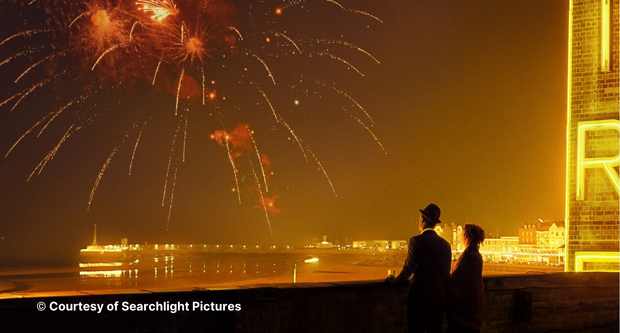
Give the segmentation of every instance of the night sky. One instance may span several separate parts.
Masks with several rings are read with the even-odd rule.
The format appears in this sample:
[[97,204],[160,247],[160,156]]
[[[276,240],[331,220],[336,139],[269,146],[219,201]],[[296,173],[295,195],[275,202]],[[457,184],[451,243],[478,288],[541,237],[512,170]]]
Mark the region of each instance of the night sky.
[[[567,16],[568,1],[342,1],[344,6],[367,10],[384,20],[383,25],[361,15],[349,15],[313,1],[303,9],[286,10],[280,19],[257,17],[255,22],[240,20],[239,24],[249,29],[265,29],[271,23],[295,36],[346,39],[370,51],[383,62],[378,66],[364,56],[346,49],[339,52],[367,75],[363,78],[335,61],[319,60],[307,64],[290,55],[279,57],[260,48],[258,52],[271,64],[279,87],[272,87],[262,67],[252,62],[245,78],[266,87],[276,108],[320,158],[339,194],[336,198],[315,163],[307,163],[286,131],[274,125],[269,110],[256,91],[240,84],[234,71],[214,71],[213,77],[223,84],[216,91],[228,100],[202,107],[189,100],[181,108],[190,107],[186,163],[179,170],[169,231],[164,232],[169,208],[160,206],[171,138],[176,126],[172,116],[176,98],[167,86],[173,86],[179,71],[163,70],[161,87],[155,90],[141,82],[103,92],[102,96],[63,117],[38,139],[26,138],[6,160],[0,161],[0,179],[3,189],[0,258],[19,260],[64,260],[77,255],[78,249],[90,241],[92,223],[98,224],[100,242],[117,242],[123,236],[134,242],[249,242],[301,243],[324,234],[335,240],[371,238],[406,239],[417,230],[417,210],[431,201],[441,205],[443,222],[479,224],[492,234],[515,235],[519,225],[538,219],[561,220],[563,216]],[[273,233],[270,237],[258,198],[253,175],[246,162],[240,168],[242,205],[237,204],[232,173],[225,150],[208,136],[223,125],[229,130],[242,123],[252,126],[261,151],[269,156],[274,173],[269,186],[279,212],[271,215]],[[36,95],[11,113],[6,105],[0,110],[0,149],[3,154],[26,129],[44,114],[63,104],[80,86],[75,82]],[[328,89],[307,86],[318,78],[336,84],[359,100],[375,120],[374,130],[387,150],[387,158],[361,126],[341,108],[352,104]],[[42,156],[55,144],[74,117],[91,124],[63,146],[41,175],[26,183],[25,179]],[[40,16],[25,14],[11,1],[2,1],[1,39],[26,26],[35,26]],[[29,63],[23,62],[0,67],[0,100],[14,94],[13,80]],[[125,130],[128,135],[103,178],[89,213],[86,209],[91,187],[109,152],[121,142]],[[134,162],[134,175],[127,176],[129,159],[137,131],[131,124],[150,119]],[[0,46],[0,60],[18,51],[19,42]],[[124,59],[112,56],[103,66],[118,66]],[[78,110],[95,110],[92,117],[84,117]],[[126,80],[141,81],[137,75]]]

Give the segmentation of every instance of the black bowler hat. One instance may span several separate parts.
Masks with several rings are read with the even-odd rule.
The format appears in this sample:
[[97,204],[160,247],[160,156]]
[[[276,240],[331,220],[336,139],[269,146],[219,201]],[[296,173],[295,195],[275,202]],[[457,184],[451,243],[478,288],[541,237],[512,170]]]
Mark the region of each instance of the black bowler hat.
[[421,209],[419,210],[425,220],[429,222],[436,223],[441,223],[441,220],[439,219],[441,212],[440,208],[435,204],[433,203],[429,203],[423,210]]

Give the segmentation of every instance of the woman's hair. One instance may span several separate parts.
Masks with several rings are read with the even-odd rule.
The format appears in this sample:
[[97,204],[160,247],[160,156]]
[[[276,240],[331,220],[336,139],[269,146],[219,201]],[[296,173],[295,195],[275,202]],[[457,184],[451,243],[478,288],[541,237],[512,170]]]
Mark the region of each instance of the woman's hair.
[[463,231],[465,239],[466,239],[469,245],[474,245],[478,246],[484,241],[485,237],[485,232],[480,226],[472,224],[465,224]]

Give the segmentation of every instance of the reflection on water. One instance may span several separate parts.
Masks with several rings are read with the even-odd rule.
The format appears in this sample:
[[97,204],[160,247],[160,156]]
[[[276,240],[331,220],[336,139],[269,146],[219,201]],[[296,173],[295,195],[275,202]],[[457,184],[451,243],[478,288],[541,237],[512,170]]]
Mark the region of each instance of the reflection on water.
[[148,288],[153,287],[171,287],[182,285],[220,283],[278,276],[292,275],[294,264],[301,263],[305,265],[318,263],[318,257],[297,256],[290,254],[272,254],[268,255],[260,254],[209,254],[193,255],[189,254],[177,255],[168,254],[125,261],[115,261],[83,262],[79,263],[79,283],[80,289],[93,289],[113,287],[117,288],[132,287]]
[[[310,250],[294,252],[272,253],[175,253],[170,252],[128,257],[105,254],[87,257],[69,267],[26,267],[18,269],[0,269],[0,297],[18,297],[22,295],[39,293],[46,295],[52,292],[65,292],[69,293],[95,291],[109,292],[123,290],[171,290],[203,288],[236,287],[242,285],[250,285],[276,283],[295,283],[364,280],[381,280],[389,273],[398,273],[404,259],[404,253],[390,254],[317,251]],[[554,271],[553,267],[545,266],[485,264],[485,275],[523,274],[532,271],[541,272]]]

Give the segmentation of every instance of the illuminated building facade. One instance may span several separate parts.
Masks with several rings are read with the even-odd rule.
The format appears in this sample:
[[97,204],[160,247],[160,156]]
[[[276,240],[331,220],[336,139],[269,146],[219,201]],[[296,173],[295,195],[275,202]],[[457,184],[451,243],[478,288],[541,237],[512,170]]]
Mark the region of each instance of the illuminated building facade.
[[537,226],[534,224],[525,224],[519,228],[518,235],[520,244],[528,244],[532,245],[536,244],[536,240]]
[[536,248],[559,248],[564,246],[565,234],[565,229],[563,223],[548,222],[542,224],[538,226],[538,230],[536,232]]
[[559,248],[564,246],[565,242],[565,230],[563,221],[553,222],[539,221],[538,223],[522,225],[519,229],[519,244],[526,245],[533,245],[539,248]]
[[620,180],[618,168],[620,164],[620,113],[619,30],[619,0],[570,0],[569,20],[568,55],[566,174],[565,222],[566,236],[565,270],[570,271],[616,271],[620,268],[619,207]]

